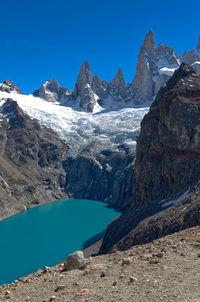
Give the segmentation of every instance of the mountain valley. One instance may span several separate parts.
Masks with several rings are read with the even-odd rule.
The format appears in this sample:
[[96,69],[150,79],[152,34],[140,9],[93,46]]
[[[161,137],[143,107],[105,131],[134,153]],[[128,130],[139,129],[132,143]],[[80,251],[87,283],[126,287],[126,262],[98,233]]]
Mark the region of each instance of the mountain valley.
[[[26,279],[2,287],[1,299],[6,300],[6,295],[13,301],[19,301],[19,295],[23,294],[30,301],[39,301],[34,287],[38,288],[41,295],[42,282],[50,282],[44,301],[131,301],[128,293],[123,297],[121,290],[136,283],[138,288],[129,292],[149,302],[147,289],[149,277],[143,280],[144,271],[155,280],[155,273],[164,276],[164,268],[173,258],[171,272],[177,264],[181,275],[184,271],[180,258],[186,259],[184,264],[188,267],[190,251],[193,259],[192,267],[196,266],[200,258],[197,254],[199,250],[200,198],[200,57],[200,39],[196,49],[185,53],[181,56],[176,53],[173,48],[160,44],[156,47],[153,31],[148,31],[139,52],[137,70],[132,82],[126,85],[121,68],[112,81],[107,82],[92,74],[88,61],[82,64],[73,92],[59,85],[56,79],[46,81],[41,87],[30,95],[26,95],[9,80],[4,81],[0,86],[0,220],[4,219],[14,214],[38,205],[60,199],[87,199],[103,201],[123,211],[122,215],[109,223],[96,258],[88,258],[88,267],[82,271],[77,270],[67,273],[62,271],[63,263],[53,268],[40,271]],[[101,284],[97,290],[93,276],[101,279],[110,297],[101,296]],[[165,301],[171,301],[178,291],[178,297],[175,301],[184,301],[178,288],[174,292],[166,293]],[[66,283],[68,273],[73,282],[60,288],[67,288],[67,294],[56,290],[62,282]],[[132,273],[141,263],[137,257],[144,262],[139,277],[135,279]],[[87,281],[91,287],[86,294],[76,294],[81,288],[85,289]],[[189,289],[185,291],[197,302],[200,296]],[[139,288],[144,280],[146,292],[139,295]],[[174,242],[176,252],[165,243],[169,241]],[[149,266],[161,265],[152,274]],[[181,254],[180,240],[185,248],[185,256]],[[123,278],[127,279],[125,288],[119,284]],[[114,300],[119,286],[120,300]],[[124,266],[122,257],[130,258]],[[192,273],[188,268],[187,275],[190,281]],[[117,281],[113,279],[116,274],[115,268],[119,274]],[[166,291],[164,277],[161,288]],[[161,295],[161,291],[154,301],[159,301]],[[163,255],[159,256],[154,255],[155,250]],[[190,236],[195,240],[191,245]],[[145,259],[139,254],[145,254]],[[194,283],[195,291],[198,285]]]

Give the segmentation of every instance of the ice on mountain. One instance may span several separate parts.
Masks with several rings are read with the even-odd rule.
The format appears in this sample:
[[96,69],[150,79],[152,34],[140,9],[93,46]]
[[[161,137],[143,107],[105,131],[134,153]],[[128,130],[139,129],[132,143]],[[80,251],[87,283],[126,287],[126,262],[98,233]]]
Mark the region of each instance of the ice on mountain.
[[188,197],[190,196],[190,188],[186,191],[180,196],[176,199],[175,200],[171,200],[166,202],[167,201],[163,200],[160,202],[162,208],[168,207],[169,206],[174,205],[182,201]]
[[95,151],[98,152],[108,148],[114,149],[118,148],[119,143],[115,140],[120,138],[120,143],[126,144],[131,150],[135,150],[135,142],[139,134],[140,128],[140,123],[144,115],[148,112],[149,108],[148,107],[136,108],[123,108],[116,110],[102,110],[102,107],[97,104],[94,107],[94,112],[90,113],[79,110],[75,110],[76,106],[73,108],[54,103],[50,103],[38,97],[34,97],[33,95],[22,95],[11,93],[0,92],[0,105],[2,105],[8,97],[16,101],[20,107],[32,117],[37,119],[41,124],[51,128],[57,132],[60,137],[66,141],[70,148],[68,153],[74,156],[78,154],[87,145],[93,142],[94,144]]
[[164,67],[160,69],[159,68],[159,73],[160,75],[164,74],[170,77],[172,76],[174,72],[178,67],[176,68],[170,68]]

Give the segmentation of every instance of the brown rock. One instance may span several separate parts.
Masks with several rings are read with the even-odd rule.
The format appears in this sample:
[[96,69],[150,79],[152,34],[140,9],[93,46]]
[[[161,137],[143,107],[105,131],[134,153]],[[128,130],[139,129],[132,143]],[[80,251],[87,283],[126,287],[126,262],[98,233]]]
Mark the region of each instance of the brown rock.
[[84,296],[89,295],[90,291],[86,288],[81,288],[83,289],[80,289],[76,292],[75,296]]

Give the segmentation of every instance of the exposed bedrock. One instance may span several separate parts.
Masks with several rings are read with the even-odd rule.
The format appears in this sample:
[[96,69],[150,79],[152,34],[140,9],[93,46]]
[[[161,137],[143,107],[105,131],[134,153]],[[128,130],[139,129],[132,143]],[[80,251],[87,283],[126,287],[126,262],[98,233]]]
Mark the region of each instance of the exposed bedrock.
[[[123,213],[121,217],[113,223],[109,227],[101,248],[101,252],[106,252],[110,250],[113,245],[121,249],[127,248],[131,245],[137,243],[138,232],[140,232],[140,242],[150,240],[163,235],[186,227],[195,225],[199,223],[200,200],[198,196],[200,175],[200,75],[195,72],[189,65],[182,64],[169,81],[160,90],[155,101],[152,105],[149,112],[144,118],[141,124],[141,131],[138,142],[136,157],[132,200],[128,209]],[[170,208],[165,210],[162,206],[165,202],[172,200],[177,200],[178,197],[183,196],[186,191],[189,192],[186,199],[187,201],[185,205],[183,200],[179,205],[174,205]],[[154,226],[150,228],[150,225],[157,225],[157,220],[162,227],[159,232],[155,232]],[[148,220],[149,227],[147,226],[147,220],[141,221],[146,218],[155,214],[160,211],[159,216]],[[141,233],[142,227],[146,232]]]

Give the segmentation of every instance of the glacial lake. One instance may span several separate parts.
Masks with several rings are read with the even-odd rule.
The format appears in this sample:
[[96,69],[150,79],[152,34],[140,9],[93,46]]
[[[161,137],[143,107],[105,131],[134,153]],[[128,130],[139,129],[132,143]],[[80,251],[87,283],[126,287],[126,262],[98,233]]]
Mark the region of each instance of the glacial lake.
[[102,238],[107,224],[113,219],[121,214],[104,203],[95,201],[78,199],[79,200],[67,200],[59,201],[39,206],[24,212],[15,215],[0,222],[0,285],[11,282],[19,278],[46,266],[51,266],[56,264],[65,259],[67,255],[77,250],[83,249]]

